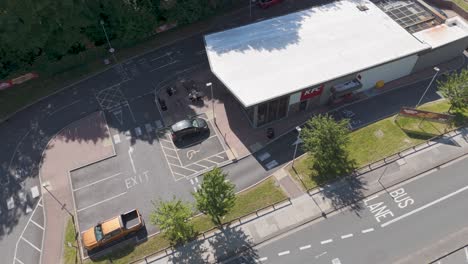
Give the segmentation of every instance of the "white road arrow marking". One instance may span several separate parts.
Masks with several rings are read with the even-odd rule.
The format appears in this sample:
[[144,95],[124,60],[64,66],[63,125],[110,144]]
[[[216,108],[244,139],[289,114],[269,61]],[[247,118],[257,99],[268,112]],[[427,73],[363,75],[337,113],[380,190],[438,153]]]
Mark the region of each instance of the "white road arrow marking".
[[128,153],[132,167],[133,170],[135,174],[137,173],[136,170],[134,162],[132,156],[132,152],[133,154],[134,148],[132,147],[130,147],[128,151]]

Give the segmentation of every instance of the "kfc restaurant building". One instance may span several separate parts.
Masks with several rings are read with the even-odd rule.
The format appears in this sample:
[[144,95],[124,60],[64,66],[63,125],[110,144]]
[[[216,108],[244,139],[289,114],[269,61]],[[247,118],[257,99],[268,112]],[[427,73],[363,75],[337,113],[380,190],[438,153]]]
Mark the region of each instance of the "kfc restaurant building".
[[[304,111],[309,111],[327,103],[343,100],[358,92],[382,86],[389,82],[460,55],[467,46],[468,36],[468,26],[460,20],[455,23],[441,21],[435,30],[430,28],[412,34],[408,31],[372,2],[368,0],[342,0],[306,10],[228,30],[210,34],[205,36],[205,47],[210,66],[212,72],[229,91],[245,111],[252,127],[261,127]],[[232,108],[225,111],[237,111]]]

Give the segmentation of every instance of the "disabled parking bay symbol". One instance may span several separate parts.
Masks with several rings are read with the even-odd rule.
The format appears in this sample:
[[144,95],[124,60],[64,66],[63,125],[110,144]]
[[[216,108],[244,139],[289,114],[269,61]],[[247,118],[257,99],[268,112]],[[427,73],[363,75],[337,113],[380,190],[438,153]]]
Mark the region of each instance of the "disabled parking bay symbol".
[[190,160],[193,158],[196,153],[201,152],[199,151],[193,150],[189,150],[186,154],[187,158]]

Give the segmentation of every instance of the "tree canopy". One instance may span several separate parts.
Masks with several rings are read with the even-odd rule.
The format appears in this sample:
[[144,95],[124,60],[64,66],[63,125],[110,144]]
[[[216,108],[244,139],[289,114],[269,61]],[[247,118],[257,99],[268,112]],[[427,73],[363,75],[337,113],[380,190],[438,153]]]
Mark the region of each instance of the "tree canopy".
[[114,46],[118,47],[128,45],[147,37],[155,32],[156,27],[167,22],[175,22],[179,24],[191,23],[212,13],[218,2],[225,0],[164,0],[65,0],[56,1],[46,0],[5,0],[0,2],[0,79],[16,71],[21,70],[25,71],[33,69],[35,64],[39,60],[48,63],[60,61],[65,56],[73,56],[77,54],[104,44],[105,40],[100,21],[105,21],[104,25]]
[[449,75],[447,75],[447,79],[443,81],[438,81],[438,90],[442,93],[444,97],[448,99],[451,105],[451,109],[461,110],[468,108],[468,69],[464,69],[459,73],[455,72]]
[[172,243],[176,244],[185,242],[189,240],[195,236],[195,233],[193,225],[189,220],[192,215],[192,209],[190,204],[182,202],[182,201],[174,197],[171,201],[160,201],[157,203],[153,203],[155,210],[151,213],[150,218],[151,223],[159,226],[163,233]]
[[200,189],[192,195],[195,197],[197,209],[206,214],[211,216],[213,222],[218,225],[222,224],[221,218],[226,215],[235,203],[235,185],[226,180],[226,174],[219,168],[214,168],[214,169],[204,174],[203,182]]
[[303,149],[311,154],[313,158],[313,162],[312,167],[318,174],[319,179],[325,180],[331,178],[345,175],[353,171],[355,167],[355,162],[349,158],[347,146],[350,140],[349,135],[348,120],[346,119],[337,122],[330,115],[319,115],[309,119],[301,133],[301,136],[303,140]]

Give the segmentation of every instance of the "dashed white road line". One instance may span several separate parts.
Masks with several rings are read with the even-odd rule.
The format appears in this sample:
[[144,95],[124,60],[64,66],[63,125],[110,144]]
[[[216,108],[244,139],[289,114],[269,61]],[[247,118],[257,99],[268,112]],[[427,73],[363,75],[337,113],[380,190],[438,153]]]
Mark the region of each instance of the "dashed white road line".
[[451,193],[425,205],[411,211],[405,214],[395,218],[387,222],[382,224],[381,227],[385,227],[393,223],[412,215],[413,214],[423,210],[429,207],[447,199],[457,194],[466,190],[468,190],[468,185],[458,190]]
[[40,252],[42,251],[31,242],[29,241],[23,237],[20,238],[27,243],[32,247],[38,251],[39,252]]
[[327,244],[333,242],[333,239],[329,239],[327,240],[321,241],[322,246],[323,244]]
[[96,203],[83,208],[77,210],[77,212],[81,212],[82,211],[98,205],[111,200],[119,197],[127,193],[128,192],[124,192],[119,194],[106,199]]
[[284,251],[279,253],[278,252],[278,256],[282,256],[285,255],[290,254],[290,251]]
[[301,250],[303,250],[311,248],[311,247],[310,243],[309,245],[306,245],[299,248]]
[[360,232],[364,233],[368,233],[374,231],[374,228],[370,228],[368,229],[363,230]]
[[326,252],[324,252],[320,254],[315,256],[316,260],[317,259],[322,256],[328,253]]
[[72,190],[75,192],[82,189],[86,188],[101,182],[115,177],[120,175],[122,173],[118,173],[107,177],[91,183],[81,187],[80,187]]
[[259,259],[255,262],[259,263],[257,262],[262,262],[268,260],[268,258],[267,257],[263,257]]
[[341,236],[341,239],[344,239],[348,238],[353,237],[353,234],[349,234]]

